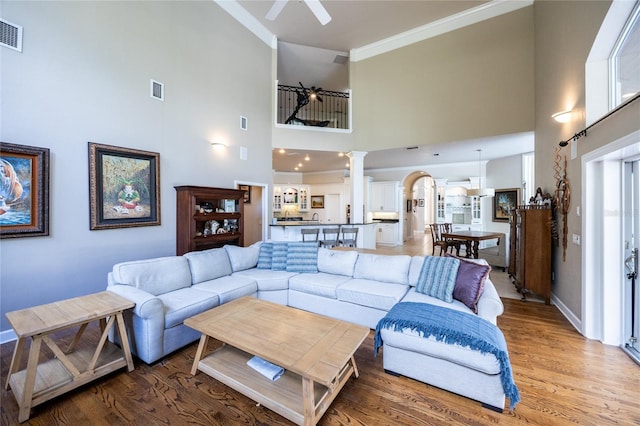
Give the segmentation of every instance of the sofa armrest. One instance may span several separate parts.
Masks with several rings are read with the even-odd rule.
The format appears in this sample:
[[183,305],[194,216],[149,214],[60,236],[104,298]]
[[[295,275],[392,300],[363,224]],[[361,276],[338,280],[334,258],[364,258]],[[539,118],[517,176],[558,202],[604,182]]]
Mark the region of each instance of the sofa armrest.
[[135,303],[135,307],[132,309],[134,314],[143,319],[160,318],[163,324],[164,322],[164,304],[159,298],[143,290],[127,285],[120,285],[116,284],[107,286],[107,290],[115,293]]
[[477,303],[478,315],[488,321],[489,321],[495,325],[497,324],[497,317],[504,312],[504,307],[495,287],[488,277],[485,282],[483,292]]

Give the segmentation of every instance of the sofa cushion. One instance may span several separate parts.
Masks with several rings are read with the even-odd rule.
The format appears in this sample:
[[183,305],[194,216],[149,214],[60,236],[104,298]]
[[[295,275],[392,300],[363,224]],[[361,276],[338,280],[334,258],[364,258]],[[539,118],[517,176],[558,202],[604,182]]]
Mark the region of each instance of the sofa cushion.
[[231,265],[233,273],[234,272],[256,267],[258,262],[259,252],[260,252],[261,242],[259,242],[247,247],[240,247],[232,245],[225,245],[224,247],[227,252]]
[[387,311],[402,299],[409,289],[408,285],[396,284],[364,279],[352,279],[341,285],[337,288],[336,293],[338,300],[348,302],[381,310]]
[[292,290],[315,295],[333,299],[337,299],[337,292],[336,291],[339,286],[352,279],[351,277],[342,275],[337,275],[320,272],[319,273],[309,274],[299,274],[290,278],[289,283],[289,290]]
[[193,286],[194,289],[213,293],[218,295],[220,300],[220,305],[244,296],[256,295],[257,291],[257,285],[256,281],[249,277],[245,277],[237,275],[226,276],[200,283]]
[[331,274],[342,275],[352,277],[356,261],[358,257],[358,251],[347,251],[331,250],[323,247],[318,249],[318,271]]
[[411,259],[408,278],[408,285],[415,287],[417,284],[424,260],[424,256],[413,256]]
[[354,269],[353,278],[370,280],[401,284],[408,284],[408,276],[411,257],[406,255],[389,255],[367,254],[359,253]]
[[314,273],[318,272],[317,264],[318,256],[318,242],[289,242],[287,248],[286,271],[291,272],[310,273]]
[[463,259],[460,259],[460,265],[457,274],[455,286],[453,292],[453,298],[462,302],[477,314],[477,304],[483,290],[485,282],[492,268],[488,265],[480,264]]
[[273,248],[271,270],[286,270],[287,253],[288,247],[288,242],[273,242]]
[[448,308],[457,310],[463,312],[472,313],[472,310],[463,303],[455,299],[450,303],[434,297],[422,293],[418,293],[415,288],[410,288],[406,295],[402,298],[401,302],[411,302],[428,303],[434,305]]
[[258,291],[288,290],[289,286],[289,279],[298,274],[296,273],[284,271],[273,271],[269,269],[261,269],[253,268],[233,273],[233,276],[242,276],[249,277],[257,282]]
[[217,294],[201,291],[190,287],[157,296],[163,302],[165,311],[164,318],[165,323],[163,328],[167,329],[183,323],[185,319],[210,309],[219,305],[219,298]]
[[181,256],[174,256],[170,257],[163,257],[151,259],[119,263],[113,266],[112,273],[112,278],[116,284],[122,284],[132,286],[156,296],[190,286],[191,284],[191,275],[187,259]]
[[232,272],[231,264],[227,252],[224,248],[216,248],[207,250],[191,252],[183,254],[188,260],[191,271],[192,284],[195,284],[231,274]]
[[273,242],[263,242],[260,247],[257,265],[257,269],[271,269],[272,264],[273,246]]
[[425,256],[416,288],[416,292],[427,294],[449,303],[453,301],[453,292],[456,281],[457,273],[460,263],[459,259],[448,257]]
[[437,340],[434,336],[424,337],[421,332],[406,328],[401,332],[396,331],[389,329],[381,329],[381,335],[385,345],[390,345],[397,348],[428,355],[437,358],[447,360],[453,363],[491,375],[500,375],[500,364],[495,355],[474,350],[467,346],[462,346],[458,344],[448,344]]

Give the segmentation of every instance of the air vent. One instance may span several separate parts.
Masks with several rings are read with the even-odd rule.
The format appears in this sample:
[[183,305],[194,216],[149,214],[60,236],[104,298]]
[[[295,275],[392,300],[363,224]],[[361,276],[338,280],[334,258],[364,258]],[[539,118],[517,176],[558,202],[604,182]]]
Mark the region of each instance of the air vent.
[[245,131],[248,130],[248,120],[246,117],[242,116],[240,118],[240,128]]
[[0,45],[4,46],[17,51],[22,52],[22,36],[23,30],[22,26],[17,25],[9,22],[3,19],[0,19]]
[[407,150],[412,150],[419,149],[419,147],[417,146],[412,146],[410,147],[406,147]]
[[150,95],[151,97],[161,101],[164,101],[164,86],[163,84],[159,82],[154,80],[150,80]]
[[345,64],[348,60],[348,56],[340,55],[336,55],[333,62],[337,64]]

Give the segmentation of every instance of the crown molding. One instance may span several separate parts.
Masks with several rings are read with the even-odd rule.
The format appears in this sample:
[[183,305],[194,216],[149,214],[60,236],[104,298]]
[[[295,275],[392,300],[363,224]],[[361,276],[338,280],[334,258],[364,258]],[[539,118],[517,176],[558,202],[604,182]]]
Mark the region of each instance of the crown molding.
[[533,0],[494,0],[476,7],[462,12],[387,38],[361,47],[350,50],[350,61],[355,62],[363,60],[434,37],[489,19],[533,5]]

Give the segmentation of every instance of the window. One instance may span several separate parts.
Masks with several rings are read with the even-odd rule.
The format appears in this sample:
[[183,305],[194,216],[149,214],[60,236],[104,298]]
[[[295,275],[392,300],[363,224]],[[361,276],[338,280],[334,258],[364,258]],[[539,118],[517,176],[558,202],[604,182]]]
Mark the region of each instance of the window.
[[640,91],[640,3],[636,3],[632,13],[621,32],[619,37],[615,44],[610,58],[611,80],[612,85],[611,92],[612,96],[611,109],[612,109],[623,103],[632,97]]

